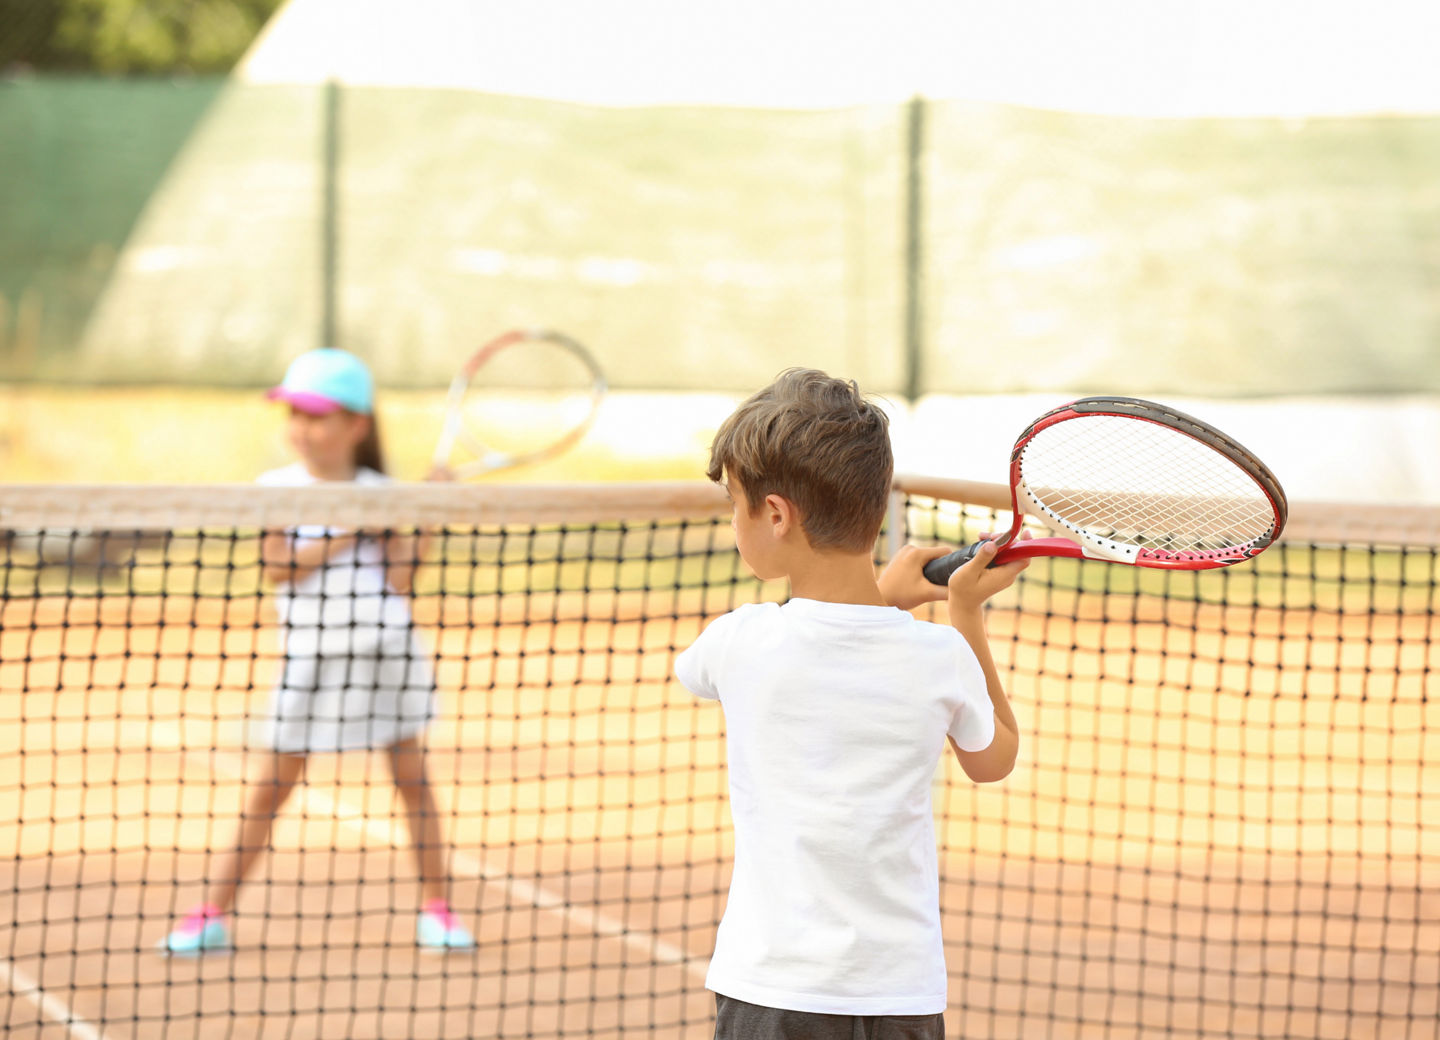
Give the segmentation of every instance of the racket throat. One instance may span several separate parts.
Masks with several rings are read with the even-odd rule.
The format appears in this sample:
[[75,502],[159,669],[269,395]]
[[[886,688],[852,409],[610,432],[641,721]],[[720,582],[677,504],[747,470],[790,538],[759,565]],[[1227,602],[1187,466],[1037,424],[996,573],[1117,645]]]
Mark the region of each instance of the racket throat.
[[514,468],[522,464],[523,460],[519,459],[512,453],[487,450],[480,448],[481,457],[454,467],[455,476],[460,479],[467,479],[490,473]]
[[[1046,549],[1027,552],[1026,557],[1041,555],[1091,559],[1134,565],[1137,561],[1141,547],[1130,542],[1107,538],[1066,519],[1050,508],[1022,479],[1014,488],[1016,504],[1037,518],[1059,537],[1029,540],[1029,544],[1046,546]],[[1015,541],[1009,548],[1023,544]]]
[[997,552],[993,565],[999,565],[1017,560],[1041,557],[1057,557],[1081,559],[1088,558],[1102,558],[1088,555],[1082,546],[1069,538],[1061,537],[1019,539],[1012,541]]

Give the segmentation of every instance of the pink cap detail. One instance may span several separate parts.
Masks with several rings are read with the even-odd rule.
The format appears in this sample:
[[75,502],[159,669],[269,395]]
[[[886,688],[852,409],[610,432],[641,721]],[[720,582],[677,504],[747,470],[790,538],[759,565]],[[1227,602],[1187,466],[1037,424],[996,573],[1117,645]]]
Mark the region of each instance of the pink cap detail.
[[291,390],[279,385],[267,392],[266,399],[274,401],[284,401],[310,415],[324,415],[340,410],[343,406],[335,400],[310,391]]

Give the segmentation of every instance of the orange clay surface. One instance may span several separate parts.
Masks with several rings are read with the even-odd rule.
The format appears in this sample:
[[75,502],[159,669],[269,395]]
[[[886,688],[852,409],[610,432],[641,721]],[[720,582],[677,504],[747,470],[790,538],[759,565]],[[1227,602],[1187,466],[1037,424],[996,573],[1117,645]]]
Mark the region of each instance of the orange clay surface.
[[[439,652],[442,717],[428,732],[429,768],[453,852],[453,905],[479,936],[478,953],[440,958],[418,954],[412,940],[418,890],[406,832],[381,754],[318,755],[239,900],[235,954],[180,961],[153,952],[177,913],[200,899],[213,850],[231,840],[245,780],[265,752],[246,747],[277,668],[267,607],[176,597],[14,600],[0,604],[0,965],[0,1034],[22,1040],[44,1037],[709,1037],[712,1000],[702,982],[729,875],[722,714],[669,679],[673,651],[695,637],[700,617],[670,618],[674,603],[528,600],[523,613],[498,614],[492,598],[416,610],[427,639]],[[950,761],[936,790],[953,1036],[1141,1037],[1264,1036],[1432,1038],[1440,1034],[1440,835],[1432,793],[1440,789],[1437,698],[1423,689],[1440,661],[1429,618],[1164,608],[1108,617],[1073,609],[1063,618],[995,611],[990,625],[1025,734],[1020,765],[1007,781],[977,791]],[[581,608],[606,620],[565,620]]]

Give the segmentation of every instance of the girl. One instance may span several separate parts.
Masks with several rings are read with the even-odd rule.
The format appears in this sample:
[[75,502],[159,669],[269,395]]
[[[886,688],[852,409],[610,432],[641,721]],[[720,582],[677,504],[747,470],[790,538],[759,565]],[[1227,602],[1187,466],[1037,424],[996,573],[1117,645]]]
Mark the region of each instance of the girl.
[[[220,857],[207,902],[191,911],[161,944],[166,953],[188,955],[232,947],[228,919],[239,885],[269,840],[275,818],[301,778],[310,752],[383,747],[405,808],[419,868],[423,905],[417,924],[417,944],[435,952],[472,949],[476,941],[449,909],[444,855],[434,797],[427,779],[420,735],[435,713],[435,678],[426,653],[413,631],[408,599],[416,562],[424,551],[424,536],[382,536],[305,524],[289,531],[267,531],[261,543],[262,575],[275,585],[276,608],[284,641],[284,670],[273,697],[264,770],[250,787],[234,846]],[[261,475],[261,484],[292,486],[339,480],[370,486],[384,483],[370,372],[356,356],[328,347],[297,357],[269,398],[290,404],[288,435],[299,462]]]

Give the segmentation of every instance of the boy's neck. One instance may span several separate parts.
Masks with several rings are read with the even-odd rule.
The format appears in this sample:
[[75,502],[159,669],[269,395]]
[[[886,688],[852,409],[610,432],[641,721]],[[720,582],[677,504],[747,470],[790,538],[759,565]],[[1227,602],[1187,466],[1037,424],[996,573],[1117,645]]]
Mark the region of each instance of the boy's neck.
[[874,565],[868,552],[854,553],[810,550],[797,554],[788,571],[792,597],[847,604],[887,606],[878,586]]

